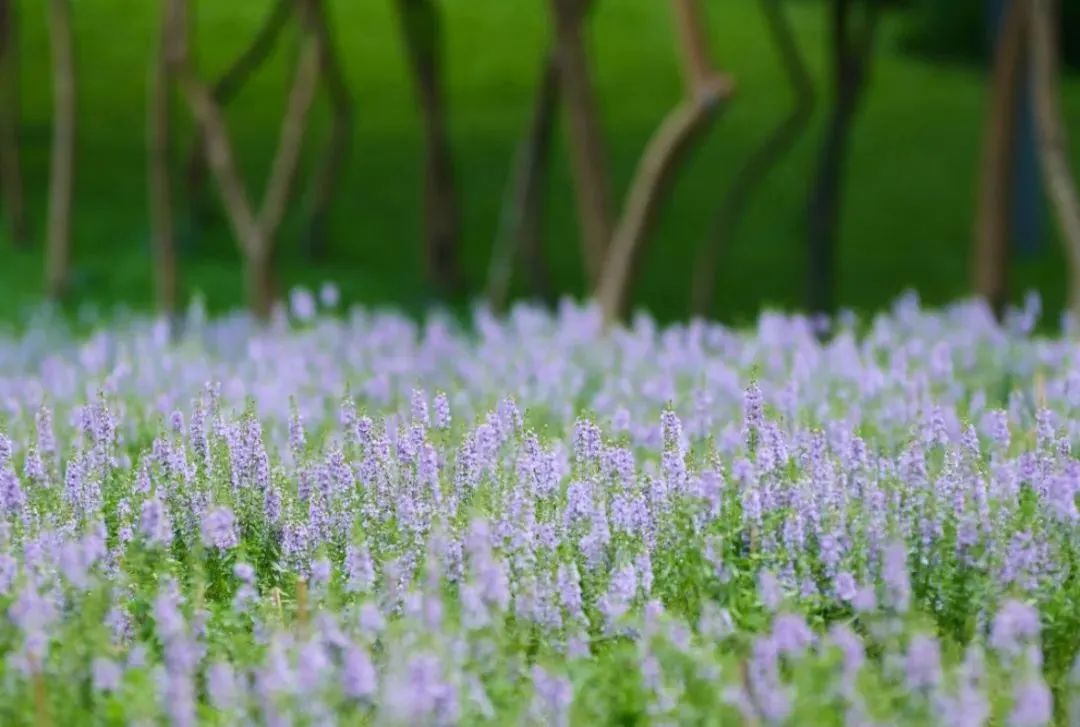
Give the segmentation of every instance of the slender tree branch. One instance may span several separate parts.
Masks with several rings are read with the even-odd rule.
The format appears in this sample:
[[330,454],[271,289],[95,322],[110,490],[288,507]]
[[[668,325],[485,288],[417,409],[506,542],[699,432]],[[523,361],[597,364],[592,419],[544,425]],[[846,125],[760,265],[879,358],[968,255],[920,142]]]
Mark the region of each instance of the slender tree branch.
[[794,92],[795,102],[790,111],[738,169],[715,217],[711,232],[698,248],[692,281],[691,303],[693,312],[700,315],[707,315],[714,301],[721,255],[734,235],[749,200],[768,174],[791,149],[811,120],[815,101],[812,79],[780,0],[761,0],[761,8],[785,73]]
[[53,133],[50,172],[48,225],[46,255],[46,289],[49,296],[57,300],[66,294],[70,281],[71,233],[72,202],[75,170],[76,88],[73,33],[71,23],[71,6],[69,0],[49,0],[49,21],[53,66]]
[[1053,0],[1027,0],[1029,7],[1029,43],[1036,115],[1036,129],[1043,175],[1053,203],[1069,265],[1069,309],[1080,321],[1080,192],[1069,168],[1068,140],[1060,102],[1059,59],[1060,52],[1057,35],[1059,12],[1057,5]]
[[614,223],[611,188],[598,112],[582,35],[582,25],[586,10],[585,0],[551,0],[555,31],[555,48],[562,94],[565,102],[570,151],[588,286],[594,287],[600,278],[608,245],[611,239]]
[[985,119],[973,252],[973,279],[976,292],[988,302],[997,315],[1001,316],[1007,296],[1007,267],[1014,163],[1013,142],[1015,135],[1017,100],[1020,90],[1021,68],[1025,50],[1026,19],[1025,0],[1011,1],[1001,25],[995,50],[989,105]]
[[510,182],[507,187],[488,276],[487,297],[495,310],[504,308],[508,297],[514,261],[519,254],[524,258],[523,262],[532,282],[532,293],[546,295],[547,277],[540,248],[539,220],[543,185],[546,180],[550,145],[559,95],[558,70],[554,56],[549,54],[544,60],[528,132],[518,145]]
[[630,287],[640,260],[646,239],[654,224],[665,194],[670,190],[675,173],[694,142],[731,96],[733,85],[729,78],[713,70],[702,70],[703,22],[697,0],[671,0],[678,21],[679,41],[683,49],[687,98],[667,116],[648,144],[635,173],[624,209],[606,256],[596,295],[606,321],[611,322],[625,315],[628,306]]
[[26,244],[28,236],[26,222],[24,193],[20,157],[20,135],[19,86],[16,0],[0,0],[0,189],[2,193],[2,206],[0,210],[7,219],[10,241],[17,246]]

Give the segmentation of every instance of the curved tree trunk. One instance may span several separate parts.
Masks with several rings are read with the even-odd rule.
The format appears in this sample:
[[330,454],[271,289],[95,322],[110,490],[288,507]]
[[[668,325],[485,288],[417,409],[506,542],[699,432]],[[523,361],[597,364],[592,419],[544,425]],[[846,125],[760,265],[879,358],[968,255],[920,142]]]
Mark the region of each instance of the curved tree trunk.
[[297,0],[305,36],[282,124],[278,145],[261,208],[257,212],[252,204],[234,159],[227,127],[210,88],[198,78],[191,67],[186,29],[187,23],[188,0],[168,0],[178,26],[186,31],[174,34],[169,51],[170,66],[198,123],[205,133],[207,162],[216,179],[229,221],[245,259],[249,301],[254,315],[261,320],[269,319],[276,293],[273,275],[274,241],[293,191],[303,138],[320,71],[320,51],[313,20],[313,4],[318,0]]
[[692,277],[691,296],[692,313],[707,316],[713,304],[721,256],[733,238],[750,199],[769,173],[793,147],[810,122],[814,105],[814,92],[812,79],[780,0],[761,0],[762,11],[782,64],[795,95],[795,103],[791,110],[737,170],[714,220],[711,232],[699,247]]
[[808,250],[807,309],[813,313],[831,313],[834,303],[835,249],[837,243],[844,171],[853,122],[867,82],[876,29],[877,15],[875,0],[863,2],[863,18],[860,26],[854,33],[851,27],[857,0],[832,0],[831,49],[833,68],[833,106],[829,115],[808,204]]
[[169,162],[171,143],[170,121],[171,117],[170,90],[170,78],[166,56],[166,44],[170,36],[177,32],[176,23],[178,19],[170,15],[170,6],[162,9],[159,38],[151,64],[148,89],[147,144],[147,165],[152,247],[154,258],[156,298],[158,311],[167,317],[171,325],[175,324],[178,305],[178,274],[173,221]]
[[[272,53],[282,32],[291,16],[295,0],[274,0],[274,5],[250,44],[225,72],[213,86],[212,93],[215,102],[221,107],[227,106],[240,91],[249,78],[257,71]],[[198,224],[208,216],[210,203],[206,189],[207,171],[205,130],[198,126],[186,164],[186,190],[190,213]]]
[[71,0],[49,0],[49,25],[53,64],[53,130],[49,193],[45,281],[47,294],[54,299],[60,299],[66,295],[70,281],[70,264],[72,201],[75,169],[75,149],[76,113],[74,43],[71,22]]
[[0,0],[0,193],[0,215],[6,218],[10,241],[19,247],[28,241],[25,211],[25,202],[21,169],[19,131],[20,123],[16,0]]
[[1054,0],[1028,0],[1030,9],[1029,23],[1030,33],[1029,45],[1031,53],[1037,129],[1041,166],[1060,227],[1069,267],[1068,305],[1071,312],[1080,322],[1080,192],[1069,168],[1068,142],[1060,101],[1058,27],[1059,10]]
[[424,189],[424,255],[428,277],[432,284],[443,293],[455,292],[460,286],[462,279],[458,258],[460,221],[441,74],[443,36],[439,12],[432,0],[396,0],[409,61],[414,77],[422,118],[425,154]]
[[1007,266],[1013,195],[1015,154],[1013,146],[1017,121],[1017,99],[1022,86],[1021,72],[1026,43],[1025,0],[1011,0],[999,30],[995,51],[989,105],[985,119],[974,240],[972,275],[976,293],[986,300],[998,317],[1002,314],[1007,296]]
[[582,35],[582,24],[587,11],[588,0],[551,0],[555,31],[555,54],[562,94],[565,103],[567,127],[588,287],[593,290],[599,281],[614,227],[612,196],[602,133]]
[[667,116],[649,142],[635,172],[623,211],[606,256],[595,296],[608,323],[625,316],[628,311],[631,285],[636,274],[647,237],[651,231],[665,196],[670,192],[676,172],[692,146],[731,95],[733,86],[729,78],[716,72],[709,61],[701,12],[697,0],[672,0],[683,60],[686,99]]
[[550,297],[550,280],[542,253],[541,224],[542,192],[547,179],[551,144],[559,96],[558,69],[554,57],[550,55],[545,58],[527,135],[522,140],[516,153],[511,177],[503,204],[488,277],[487,296],[493,308],[500,310],[506,306],[515,259],[520,256],[529,281],[531,294],[544,298]]

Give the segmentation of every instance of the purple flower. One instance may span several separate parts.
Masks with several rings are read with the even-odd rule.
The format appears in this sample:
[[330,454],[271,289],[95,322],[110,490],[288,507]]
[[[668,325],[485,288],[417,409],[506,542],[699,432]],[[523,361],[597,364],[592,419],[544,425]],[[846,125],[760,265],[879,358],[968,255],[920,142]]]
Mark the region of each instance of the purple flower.
[[779,607],[784,598],[782,587],[779,581],[771,571],[765,570],[761,570],[758,574],[758,593],[765,608],[774,613]]
[[173,536],[172,525],[164,505],[156,494],[142,503],[140,515],[139,530],[143,537],[149,545],[167,547],[171,544]]
[[114,661],[105,657],[98,656],[93,659],[91,668],[93,687],[96,691],[118,691],[123,678],[122,668]]
[[366,650],[359,646],[349,646],[342,652],[342,666],[341,675],[343,692],[350,698],[360,700],[371,700],[377,692],[378,683],[377,672]]
[[569,680],[564,677],[551,675],[540,666],[532,666],[532,679],[535,695],[532,707],[532,714],[542,723],[548,725],[570,725],[570,709],[573,699],[573,690]]
[[239,543],[239,538],[236,528],[236,520],[232,510],[224,506],[218,506],[209,510],[203,517],[201,527],[202,541],[207,547],[225,550],[236,547]]
[[942,672],[939,641],[931,636],[919,634],[912,638],[908,648],[904,663],[905,676],[908,687],[914,691],[930,691],[936,689],[941,682]]
[[773,625],[772,638],[778,653],[795,657],[802,655],[806,648],[814,642],[814,635],[801,615],[788,613],[777,616]]
[[1039,614],[1033,607],[1014,599],[1009,599],[1002,606],[993,620],[988,641],[989,646],[1004,655],[1011,658],[1019,655],[1024,647],[1038,640],[1041,628]]
[[1050,724],[1053,717],[1053,700],[1050,690],[1042,679],[1038,677],[1032,677],[1018,684],[1014,691],[1013,709],[1008,718],[1008,726],[1013,727],[1042,727]]

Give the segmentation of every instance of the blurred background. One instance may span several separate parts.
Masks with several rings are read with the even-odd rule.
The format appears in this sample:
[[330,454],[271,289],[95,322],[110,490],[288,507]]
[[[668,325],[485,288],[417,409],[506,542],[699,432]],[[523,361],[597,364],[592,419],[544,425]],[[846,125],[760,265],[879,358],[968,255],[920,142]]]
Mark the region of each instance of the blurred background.
[[1036,288],[1050,312],[1065,308],[1080,266],[1080,208],[1075,194],[1080,158],[1080,0],[142,0],[0,0],[0,318],[13,320],[42,300],[175,311],[199,293],[213,311],[246,304],[262,315],[289,287],[335,281],[343,302],[394,304],[415,312],[438,301],[458,306],[485,295],[498,308],[515,299],[599,296],[610,317],[643,306],[665,321],[698,313],[740,324],[764,308],[874,310],[911,287],[929,304],[978,293],[998,307]]

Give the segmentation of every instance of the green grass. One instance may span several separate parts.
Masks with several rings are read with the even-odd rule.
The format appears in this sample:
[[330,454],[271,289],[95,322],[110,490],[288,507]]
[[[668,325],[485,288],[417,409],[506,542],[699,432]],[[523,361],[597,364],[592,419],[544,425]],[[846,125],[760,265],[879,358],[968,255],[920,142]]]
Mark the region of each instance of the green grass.
[[[899,15],[885,22],[867,101],[857,123],[847,177],[838,273],[838,301],[861,310],[881,306],[907,287],[916,287],[927,302],[941,302],[968,292],[968,254],[985,92],[984,78],[977,70],[923,63],[898,51]],[[390,0],[330,0],[331,10],[356,108],[356,138],[334,212],[331,254],[325,263],[312,266],[299,253],[297,218],[289,218],[281,240],[281,275],[287,283],[337,279],[347,299],[419,307],[431,301],[419,270],[419,126]],[[146,0],[97,0],[74,5],[80,79],[78,172],[75,217],[76,300],[149,306],[151,286],[142,141],[146,70],[157,4]],[[465,268],[472,291],[481,290],[513,148],[529,116],[533,87],[547,43],[546,7],[542,0],[446,0],[448,98],[463,208]],[[691,261],[735,167],[791,102],[755,4],[746,0],[713,2],[709,17],[716,59],[738,79],[738,97],[686,169],[650,245],[634,296],[665,319],[686,314]],[[821,90],[815,126],[755,197],[724,264],[716,308],[726,320],[746,321],[762,306],[798,306],[803,285],[803,210],[824,103],[825,17],[816,1],[788,4]],[[678,73],[666,4],[652,0],[601,1],[588,34],[616,188],[624,191],[641,147],[678,94]],[[22,2],[24,164],[36,242],[29,253],[0,244],[0,316],[13,316],[40,296],[50,105],[48,46],[41,4]],[[269,163],[295,45],[292,34],[229,109],[228,116],[245,172],[259,194]],[[186,291],[201,290],[214,310],[242,301],[236,246],[221,223],[184,248],[183,272]],[[207,77],[216,76],[247,42],[270,0],[199,3],[197,33],[200,66]],[[548,255],[559,289],[580,295],[584,289],[570,177],[561,143],[551,179],[546,223]],[[1015,292],[1038,286],[1051,309],[1063,301],[1063,256],[1052,240],[1038,257],[1018,260],[1013,283]],[[1080,81],[1066,82],[1065,105],[1074,138],[1080,135]],[[326,101],[321,99],[307,161],[313,160],[327,133]]]

